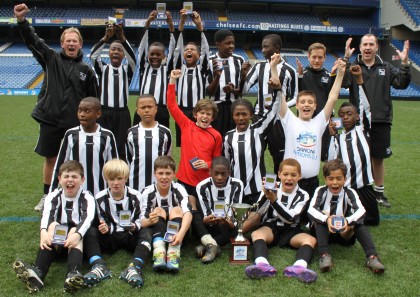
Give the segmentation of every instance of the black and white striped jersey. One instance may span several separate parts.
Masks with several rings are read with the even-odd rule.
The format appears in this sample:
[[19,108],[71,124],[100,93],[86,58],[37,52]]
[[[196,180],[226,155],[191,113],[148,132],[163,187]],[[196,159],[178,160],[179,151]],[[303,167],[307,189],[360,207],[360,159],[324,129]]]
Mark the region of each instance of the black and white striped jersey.
[[149,218],[149,214],[157,207],[161,207],[169,213],[174,207],[181,207],[183,214],[190,211],[188,200],[188,194],[184,187],[180,183],[172,182],[168,193],[166,196],[162,196],[159,192],[157,188],[156,184],[150,185],[143,189],[141,193],[142,204],[141,219],[145,218]]
[[209,61],[209,45],[204,33],[201,31],[201,38],[200,55],[199,59],[194,67],[188,68],[183,57],[184,47],[184,43],[183,32],[181,32],[179,36],[174,55],[174,69],[181,69],[182,75],[177,81],[177,95],[178,105],[182,108],[193,108],[196,104],[198,100],[205,98],[206,86],[206,78],[208,73]]
[[164,60],[159,68],[153,68],[150,64],[148,59],[149,41],[149,32],[146,30],[140,43],[138,51],[138,58],[140,79],[139,81],[140,95],[145,94],[153,95],[156,101],[159,106],[166,105],[166,95],[168,80],[168,76],[173,68],[173,55],[176,41],[173,33],[170,33],[170,39],[167,57],[166,58],[166,63]]
[[[254,108],[254,113],[260,116],[267,112],[264,99],[265,95],[271,94],[274,102],[278,92],[273,90],[268,84],[271,77],[271,69],[269,61],[257,62],[248,72],[242,92],[245,95],[251,87],[257,83],[258,83],[258,90],[257,99]],[[281,92],[286,98],[289,107],[295,105],[298,92],[297,73],[295,69],[283,59],[277,66],[280,82],[282,83]]]
[[117,232],[123,232],[124,230],[119,224],[119,215],[121,210],[130,211],[131,213],[131,222],[135,224],[138,230],[141,228],[140,220],[141,204],[140,193],[132,188],[125,186],[125,193],[123,199],[119,200],[114,199],[111,192],[109,188],[101,191],[95,196],[98,207],[97,212],[100,220],[104,220],[110,229],[110,233]]
[[130,168],[129,185],[132,188],[140,191],[145,187],[152,184],[155,180],[153,173],[153,165],[156,158],[163,155],[171,155],[172,141],[171,131],[166,127],[158,123],[152,128],[144,128],[141,123],[132,127],[128,131],[126,150],[127,162]]
[[264,158],[264,152],[266,148],[266,138],[277,116],[280,104],[280,100],[276,100],[273,104],[273,108],[268,111],[260,120],[253,124],[250,124],[247,130],[243,132],[238,132],[236,128],[232,130],[228,131],[224,139],[222,153],[230,162],[231,166],[232,176],[241,180],[244,185],[244,195],[254,194],[262,191],[262,180],[266,172]]
[[346,187],[343,188],[338,195],[333,195],[329,190],[327,186],[321,186],[316,189],[308,210],[308,217],[313,221],[320,223],[325,223],[329,216],[333,215],[345,217],[349,225],[359,224],[363,222],[365,210],[357,194],[353,189]]
[[90,58],[100,82],[101,98],[100,96],[101,105],[105,107],[116,108],[124,108],[128,106],[129,92],[129,88],[136,66],[135,55],[134,51],[127,40],[122,43],[128,64],[125,65],[121,64],[118,68],[114,67],[110,64],[107,64],[101,60],[101,53],[106,43],[101,39],[92,49]]
[[349,131],[346,131],[331,138],[331,141],[328,155],[328,159],[332,160],[340,157],[347,167],[347,173],[345,186],[357,189],[373,184],[374,181],[372,171],[369,144],[361,125],[360,125]]
[[209,57],[209,67],[210,71],[208,77],[208,85],[213,81],[213,69],[212,60],[217,59],[222,60],[223,68],[219,81],[219,84],[215,93],[211,98],[214,99],[215,103],[233,101],[239,97],[231,93],[226,93],[222,90],[228,83],[232,83],[235,87],[235,88],[239,88],[241,83],[241,69],[244,62],[244,58],[240,55],[234,54],[228,58],[221,58],[217,52]]
[[114,137],[111,131],[102,127],[98,124],[97,130],[92,133],[86,133],[81,125],[66,131],[60,149],[54,169],[50,192],[59,186],[58,178],[59,168],[65,161],[72,160],[78,161],[83,165],[85,180],[81,188],[88,190],[95,195],[100,191],[106,188],[106,182],[103,176],[102,171],[104,164],[108,161],[114,158],[118,158],[118,154]]
[[60,224],[66,225],[70,228],[76,227],[76,232],[80,234],[82,238],[90,227],[95,215],[95,210],[96,206],[94,197],[87,191],[80,189],[75,198],[69,198],[64,196],[63,189],[56,189],[48,194],[45,199],[43,213],[42,215],[40,229],[47,229],[52,222],[56,222]]
[[244,187],[242,181],[236,178],[228,177],[227,181],[225,186],[220,188],[215,185],[211,176],[197,184],[196,189],[198,199],[199,199],[204,216],[208,216],[214,213],[214,203],[217,201],[223,201],[226,205],[230,205],[234,203],[242,203],[243,191]]
[[260,197],[258,201],[259,208],[258,213],[260,213],[262,217],[262,222],[271,222],[275,221],[277,226],[284,226],[288,225],[295,227],[299,225],[300,221],[300,217],[305,208],[306,203],[308,202],[310,198],[308,193],[302,189],[296,186],[292,193],[286,193],[281,190],[281,185],[280,183],[277,193],[277,200],[272,203],[267,199],[263,192],[262,192]]

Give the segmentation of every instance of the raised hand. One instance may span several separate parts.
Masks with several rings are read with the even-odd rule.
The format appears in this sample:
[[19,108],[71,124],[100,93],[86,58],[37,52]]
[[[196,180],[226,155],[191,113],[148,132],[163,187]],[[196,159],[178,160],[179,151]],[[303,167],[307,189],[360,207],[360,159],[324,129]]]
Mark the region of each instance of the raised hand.
[[399,56],[402,63],[407,64],[408,62],[408,55],[410,46],[409,41],[410,40],[406,40],[404,43],[404,46],[402,51],[396,50],[396,51]]
[[14,14],[16,17],[18,22],[23,22],[25,19],[26,14],[29,12],[29,8],[25,5],[27,4],[21,3],[23,4],[19,4],[15,6],[14,7]]
[[355,49],[356,48],[352,48],[350,47],[352,40],[351,36],[350,38],[347,39],[345,47],[345,57],[350,58],[352,55]]
[[297,71],[299,76],[303,75],[303,66],[299,59],[296,57]]

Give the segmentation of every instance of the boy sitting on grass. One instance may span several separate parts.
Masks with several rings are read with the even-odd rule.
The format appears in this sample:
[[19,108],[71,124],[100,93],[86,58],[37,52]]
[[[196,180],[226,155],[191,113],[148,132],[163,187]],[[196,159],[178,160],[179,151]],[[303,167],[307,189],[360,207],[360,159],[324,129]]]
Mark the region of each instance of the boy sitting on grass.
[[[179,272],[180,252],[181,244],[191,224],[192,217],[188,203],[188,195],[184,187],[180,184],[172,181],[174,180],[176,168],[175,162],[171,156],[159,156],[154,163],[154,174],[156,178],[156,183],[145,187],[141,193],[142,204],[141,219],[141,227],[152,227],[153,241],[153,269],[157,271],[164,271]],[[168,220],[178,225],[178,230],[170,239],[165,236]],[[165,241],[169,242],[167,250]]]
[[[65,162],[60,166],[58,177],[61,189],[57,189],[47,195],[42,216],[40,228],[40,243],[35,265],[30,265],[18,259],[12,264],[18,278],[23,282],[30,293],[37,292],[44,287],[44,280],[53,261],[59,255],[67,255],[67,275],[64,284],[64,292],[72,292],[83,287],[84,283],[83,276],[78,270],[82,267],[83,251],[83,243],[82,239],[89,228],[95,215],[95,201],[93,196],[87,191],[81,188],[84,181],[84,173],[83,166],[77,161],[72,160]],[[57,234],[62,235],[66,233],[63,225],[67,225],[68,231],[67,235],[60,243],[54,240]]]
[[[238,229],[230,219],[231,214],[224,215],[226,206],[235,203],[241,203],[243,195],[243,184],[241,180],[236,178],[230,177],[231,174],[229,160],[224,157],[217,157],[213,159],[210,171],[210,177],[200,182],[197,186],[197,195],[203,212],[198,216],[194,215],[194,210],[196,206],[192,204],[193,212],[193,217],[192,226],[203,244],[196,247],[196,255],[200,258],[202,263],[206,264],[212,262],[220,253],[220,247],[230,242],[230,238],[237,235]],[[219,213],[215,212],[218,207]]]
[[316,245],[316,239],[312,236],[304,232],[300,227],[300,216],[309,197],[307,192],[299,188],[298,181],[301,177],[301,167],[298,161],[290,158],[282,161],[279,166],[278,176],[281,181],[280,187],[275,191],[265,188],[265,181],[263,181],[263,194],[258,201],[259,207],[259,211],[257,215],[262,215],[262,222],[259,228],[251,233],[255,265],[251,265],[246,268],[245,272],[248,277],[255,279],[274,276],[277,274],[277,270],[268,263],[268,247],[278,246],[282,247],[287,246],[297,249],[296,260],[294,264],[285,268],[283,272],[286,277],[296,277],[299,281],[308,283],[317,280],[317,274],[313,271],[307,268],[312,258],[313,252]]
[[110,253],[113,253],[122,248],[134,253],[132,260],[126,269],[121,273],[120,278],[136,288],[143,287],[142,269],[151,249],[151,234],[149,235],[150,230],[146,228],[141,228],[140,221],[141,201],[139,192],[125,185],[128,179],[129,173],[129,166],[123,161],[118,159],[114,159],[107,162],[104,166],[103,173],[109,187],[96,195],[96,199],[98,207],[99,221],[99,226],[91,227],[86,234],[84,241],[85,249],[87,257],[91,266],[91,271],[84,275],[84,280],[87,286],[92,286],[103,280],[111,277],[111,273],[102,257],[102,251]]
[[[319,269],[323,272],[327,272],[331,270],[333,265],[332,258],[329,252],[329,243],[336,242],[348,245],[353,245],[357,239],[364,250],[366,257],[366,266],[375,273],[384,273],[385,267],[381,262],[377,255],[376,249],[368,229],[363,223],[365,210],[356,192],[352,189],[344,186],[346,181],[347,167],[339,158],[324,164],[323,169],[323,173],[326,185],[317,188],[315,194],[310,203],[308,211],[308,216],[314,223],[315,232],[318,243],[318,250],[320,255],[319,264]],[[332,222],[337,218],[344,218],[340,229]]]

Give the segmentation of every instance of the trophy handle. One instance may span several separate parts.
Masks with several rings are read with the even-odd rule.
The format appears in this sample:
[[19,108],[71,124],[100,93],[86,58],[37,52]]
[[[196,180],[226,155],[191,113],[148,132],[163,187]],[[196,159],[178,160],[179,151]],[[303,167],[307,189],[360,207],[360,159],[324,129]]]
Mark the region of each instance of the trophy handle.
[[[224,210],[225,212],[225,216],[226,218],[230,218],[231,220],[235,217],[234,214],[234,209],[232,208],[232,204],[225,204]],[[230,210],[232,213],[232,215],[229,215]]]

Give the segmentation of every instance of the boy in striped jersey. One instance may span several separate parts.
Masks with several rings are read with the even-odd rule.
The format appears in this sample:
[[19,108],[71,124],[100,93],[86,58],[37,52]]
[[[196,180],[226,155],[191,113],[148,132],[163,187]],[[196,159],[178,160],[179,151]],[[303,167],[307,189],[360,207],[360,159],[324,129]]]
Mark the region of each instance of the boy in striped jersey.
[[[186,10],[184,9],[180,11],[181,17],[179,28],[180,33],[174,55],[174,69],[181,69],[182,75],[177,82],[177,96],[178,104],[185,115],[193,121],[193,109],[198,100],[205,98],[205,80],[208,72],[209,44],[203,31],[204,29],[200,15],[195,10],[191,16],[191,19],[196,26],[198,31],[201,32],[201,48],[193,42],[190,42],[184,47],[184,34],[183,32],[184,26],[187,16]],[[177,147],[181,147],[181,131],[178,125],[176,123],[176,143]]]
[[[175,47],[174,27],[171,14],[168,10],[166,13],[166,21],[169,27],[170,37],[168,50],[168,54],[165,58],[165,46],[160,42],[154,42],[149,45],[149,29],[150,25],[157,17],[157,11],[155,10],[150,13],[144,27],[145,31],[138,50],[138,58],[140,81],[139,80],[140,95],[145,94],[150,94],[156,99],[158,106],[158,111],[156,115],[156,120],[161,124],[169,128],[169,114],[166,105],[166,92],[168,81],[168,76],[173,68],[173,55]],[[139,115],[135,112],[133,121],[133,125],[137,125],[141,119]],[[166,57],[166,61],[164,64],[163,62]]]
[[[245,94],[254,85],[258,82],[258,90],[257,99],[254,107],[253,122],[257,122],[270,109],[277,95],[272,85],[268,83],[273,76],[270,64],[271,57],[275,54],[280,54],[282,46],[282,38],[277,34],[269,34],[262,39],[262,52],[266,61],[256,63],[247,74],[244,86],[242,93]],[[282,96],[286,97],[288,107],[295,105],[298,92],[297,74],[294,68],[282,58],[277,65],[277,76],[281,83],[280,89]],[[267,137],[267,142],[268,148],[273,160],[274,173],[277,174],[279,165],[284,156],[285,142],[285,138],[284,131],[278,118],[274,124]]]
[[[156,178],[156,183],[148,186],[141,192],[142,205],[141,218],[141,226],[146,228],[148,227],[152,228],[153,240],[153,269],[159,271],[166,270],[172,272],[178,272],[180,268],[179,264],[181,251],[181,244],[191,224],[192,217],[188,201],[189,197],[184,187],[180,184],[172,181],[174,180],[176,167],[175,162],[170,156],[159,156],[154,163],[154,174]],[[178,225],[178,231],[174,233],[170,239],[165,236],[166,225],[168,221]],[[169,244],[166,250],[166,240]]]
[[125,186],[129,175],[129,167],[123,160],[114,159],[107,162],[103,169],[103,173],[109,187],[96,195],[96,201],[98,206],[99,226],[90,227],[84,239],[85,251],[91,267],[91,271],[84,275],[85,285],[92,286],[105,279],[111,277],[111,273],[108,269],[105,262],[102,257],[102,251],[110,253],[113,253],[122,248],[134,253],[132,261],[126,269],[121,273],[120,278],[136,288],[143,287],[142,269],[151,249],[151,231],[147,228],[141,228],[140,220],[141,204],[140,193],[132,188]]
[[[24,282],[30,293],[37,292],[44,287],[44,280],[55,257],[60,254],[67,254],[67,275],[64,284],[64,292],[72,292],[84,286],[83,275],[78,271],[82,267],[83,253],[83,238],[90,227],[95,215],[95,198],[87,191],[82,189],[82,184],[84,180],[84,172],[83,167],[78,161],[66,161],[59,167],[58,177],[61,188],[49,193],[46,198],[40,226],[40,241],[38,253],[34,265],[30,265],[20,260],[16,260],[12,265],[19,279]],[[56,228],[61,228],[65,225],[69,228],[65,238],[59,246],[54,242],[55,234],[59,233]],[[65,232],[62,228],[61,231]]]
[[[243,203],[253,204],[257,201],[262,189],[261,182],[266,173],[264,159],[264,153],[266,146],[266,139],[269,132],[273,127],[274,121],[276,120],[280,104],[280,100],[276,100],[271,108],[260,120],[250,126],[250,122],[253,114],[253,106],[247,99],[238,99],[232,103],[232,116],[236,126],[235,130],[228,131],[225,137],[223,145],[223,155],[230,161],[232,172],[232,176],[240,179],[245,185]],[[274,54],[270,63],[274,77],[267,82],[272,86],[279,87],[279,83],[277,77],[277,71],[276,67],[280,59],[280,54]],[[279,90],[279,97],[281,95]]]
[[[241,180],[230,177],[230,167],[229,160],[224,157],[217,157],[212,160],[210,172],[211,177],[200,182],[197,186],[197,195],[201,206],[202,214],[196,210],[195,199],[191,201],[193,217],[192,226],[193,230],[199,237],[202,244],[195,248],[197,255],[201,260],[205,264],[212,262],[220,253],[220,247],[230,242],[230,238],[236,236],[238,230],[230,219],[231,214],[225,215],[225,207],[234,203],[241,203],[243,194],[243,184]],[[216,206],[222,208],[222,211],[217,213],[215,211]]]
[[[342,120],[344,129],[341,134],[337,134],[333,121],[330,122],[330,131],[331,135],[335,135],[332,139],[328,156],[330,160],[338,158],[342,159],[348,170],[346,176],[346,182],[345,186],[350,187],[356,191],[363,205],[366,210],[366,214],[364,220],[364,224],[369,225],[378,225],[380,220],[377,200],[375,192],[372,185],[374,181],[372,172],[370,151],[369,144],[369,140],[361,125],[357,125],[359,121],[359,115],[355,106],[348,102],[344,102],[339,109],[338,114]],[[357,77],[357,81],[359,85],[360,98],[367,98],[364,91],[362,74],[360,66],[356,65],[350,68],[350,72]]]
[[[103,127],[112,131],[116,139],[118,154],[121,159],[125,160],[125,144],[127,132],[131,125],[131,120],[130,113],[128,109],[129,92],[129,88],[135,69],[136,63],[134,51],[124,36],[123,27],[123,23],[115,24],[106,24],[106,31],[104,36],[92,49],[90,58],[100,82],[101,95],[100,99],[102,107],[102,115],[98,121]],[[101,58],[101,53],[105,46],[115,34],[117,39],[112,42],[109,47],[109,53],[110,63],[106,64]],[[128,65],[122,65],[123,58],[127,59]]]
[[97,123],[97,119],[101,116],[101,105],[98,99],[93,97],[85,97],[79,104],[77,115],[81,125],[68,130],[65,134],[54,169],[54,173],[51,185],[51,191],[58,187],[58,170],[62,163],[69,160],[76,160],[83,164],[85,179],[82,188],[86,189],[95,195],[101,190],[105,188],[105,181],[102,174],[103,167],[106,162],[114,158],[118,158],[118,154],[114,137],[111,131],[103,128]]
[[172,141],[171,131],[166,127],[157,122],[155,118],[158,108],[155,99],[152,95],[139,95],[136,103],[137,113],[143,120],[138,124],[129,129],[127,138],[126,149],[127,162],[130,167],[129,186],[134,189],[141,191],[145,187],[155,182],[155,177],[153,173],[153,162],[158,156],[165,155],[171,155]]
[[206,89],[208,93],[218,106],[218,116],[213,123],[214,128],[224,137],[225,133],[235,127],[231,117],[231,105],[234,100],[238,99],[249,67],[249,63],[244,61],[243,57],[233,53],[235,46],[235,40],[234,35],[229,29],[222,29],[215,32],[214,39],[218,52],[208,57],[212,62],[210,65],[210,71],[208,77],[208,85]]
[[[353,245],[357,239],[364,250],[366,257],[366,266],[375,273],[384,273],[385,267],[377,256],[376,249],[368,229],[363,223],[363,218],[365,210],[356,192],[351,188],[345,186],[347,171],[346,165],[339,159],[330,161],[326,162],[323,167],[323,173],[326,185],[317,188],[313,197],[310,202],[308,213],[309,218],[314,222],[314,228],[318,244],[318,251],[320,255],[319,262],[319,269],[323,272],[327,272],[331,270],[333,265],[332,258],[329,252],[329,243],[336,242],[347,245]],[[338,217],[343,219],[341,228],[337,228],[332,221]]]
[[[258,202],[259,206],[259,210],[256,216],[262,216],[262,222],[260,226],[257,230],[253,231],[251,235],[253,243],[254,258],[255,264],[247,267],[245,272],[248,277],[259,279],[263,277],[269,277],[277,275],[277,270],[268,263],[268,247],[278,246],[281,247],[288,246],[297,249],[296,260],[294,264],[285,268],[283,272],[285,276],[297,278],[300,282],[314,282],[317,278],[317,274],[313,271],[307,268],[312,258],[314,249],[316,245],[316,239],[312,236],[303,232],[300,227],[300,216],[304,210],[306,203],[310,198],[307,192],[299,188],[298,181],[301,176],[301,167],[298,161],[294,159],[286,159],[280,163],[278,175],[281,181],[279,188],[274,190],[263,187],[263,192]],[[263,182],[265,187],[265,179]]]

